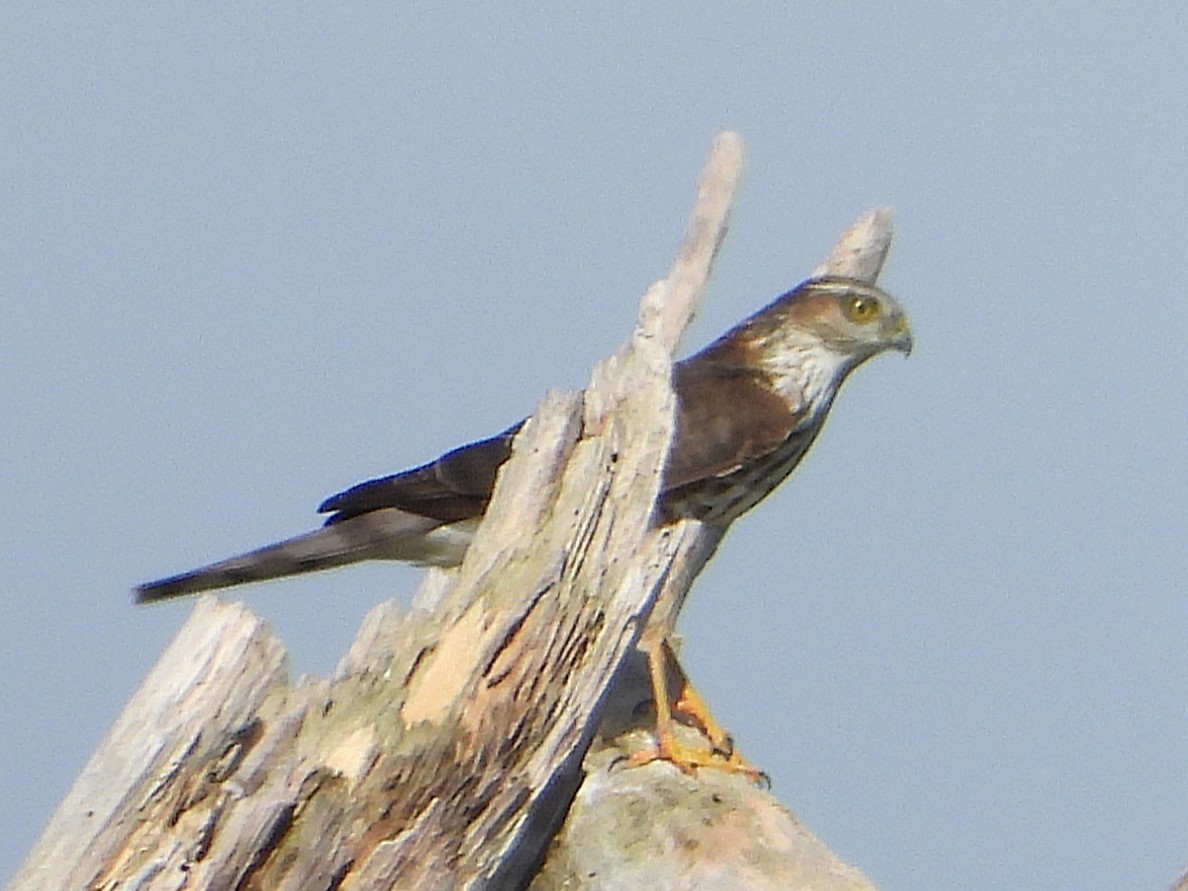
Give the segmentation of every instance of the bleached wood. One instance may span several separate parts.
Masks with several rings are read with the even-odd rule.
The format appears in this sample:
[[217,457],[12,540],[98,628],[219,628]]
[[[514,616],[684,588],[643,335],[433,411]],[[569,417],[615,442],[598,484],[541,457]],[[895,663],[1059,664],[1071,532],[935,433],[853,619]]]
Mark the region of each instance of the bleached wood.
[[[631,865],[632,853],[688,835],[705,846],[694,875],[719,877],[731,888],[747,876],[714,820],[696,807],[711,788],[740,778],[708,776],[697,785],[659,763],[636,771],[609,771],[609,760],[643,733],[634,649],[644,626],[670,628],[687,589],[718,541],[694,522],[654,529],[649,520],[672,430],[671,353],[696,306],[725,231],[741,164],[741,140],[723,133],[706,167],[684,242],[669,278],[648,289],[632,341],[598,368],[585,395],[549,395],[517,440],[488,512],[460,570],[430,573],[410,611],[386,602],[372,611],[332,678],[289,684],[281,644],[242,607],[205,597],[127,707],[60,807],[12,885],[12,889],[242,888],[516,888],[529,882],[566,817],[538,884],[563,875],[566,887],[639,887],[635,884],[583,884],[565,869],[577,863],[588,879],[587,828],[618,814],[625,775],[641,798],[641,846],[609,852],[612,860]],[[830,884],[823,872],[851,875],[769,795],[736,783],[722,788],[720,813],[730,826],[767,827],[751,836],[769,846],[763,860],[811,877],[815,889],[869,888],[868,884]],[[599,745],[586,754],[606,705]],[[670,861],[674,883],[689,865]]]
[[868,211],[857,219],[835,244],[826,260],[812,270],[812,277],[831,275],[853,278],[872,284],[876,282],[889,253],[893,233],[891,208],[879,207]]
[[[188,827],[185,816],[192,803],[206,792],[206,784],[195,766],[226,769],[246,747],[264,702],[289,687],[285,651],[264,624],[240,605],[222,603],[205,596],[135,694],[56,811],[10,888],[51,891],[103,887],[99,877],[116,869],[125,876],[125,887],[162,887],[152,866],[136,862],[135,840],[145,832],[156,832],[154,823],[175,820]],[[197,845],[197,838],[184,839],[177,833],[176,846]]]
[[878,891],[859,870],[844,863],[771,794],[739,776],[704,770],[691,778],[663,765],[635,770],[614,769],[610,764],[621,753],[613,746],[592,748],[586,760],[588,775],[570,808],[565,826],[554,842],[545,865],[532,882],[530,891],[608,891],[612,889],[737,889],[753,891]]
[[648,315],[655,315],[655,332],[670,355],[675,351],[681,335],[696,312],[715,259],[728,232],[731,209],[741,176],[743,164],[743,145],[740,135],[731,131],[724,131],[717,136],[699,181],[697,196],[681,246],[667,278],[652,288],[663,288],[660,294],[648,292],[641,308],[641,322],[647,324]]

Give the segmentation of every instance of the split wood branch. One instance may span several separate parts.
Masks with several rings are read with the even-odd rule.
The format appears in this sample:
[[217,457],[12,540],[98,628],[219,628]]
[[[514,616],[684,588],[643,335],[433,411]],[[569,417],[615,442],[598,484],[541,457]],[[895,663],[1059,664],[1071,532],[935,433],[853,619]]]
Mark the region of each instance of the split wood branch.
[[332,680],[288,685],[281,645],[242,608],[205,597],[77,780],[14,882],[13,888],[380,888],[518,887],[528,881],[571,796],[611,678],[637,640],[681,536],[650,522],[674,421],[669,355],[695,306],[724,233],[737,172],[737,138],[724,137],[710,160],[678,280],[648,294],[630,344],[597,368],[586,394],[549,395],[518,437],[465,563],[452,578],[439,576],[436,610],[379,608]]

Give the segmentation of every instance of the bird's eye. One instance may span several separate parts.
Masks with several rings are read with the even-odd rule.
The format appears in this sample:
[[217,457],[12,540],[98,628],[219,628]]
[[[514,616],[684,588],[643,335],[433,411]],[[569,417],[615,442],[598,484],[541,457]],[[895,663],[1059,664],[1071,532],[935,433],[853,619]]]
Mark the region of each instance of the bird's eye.
[[849,299],[845,307],[847,317],[852,321],[860,324],[870,322],[878,318],[881,312],[881,307],[878,301],[872,297],[856,296]]

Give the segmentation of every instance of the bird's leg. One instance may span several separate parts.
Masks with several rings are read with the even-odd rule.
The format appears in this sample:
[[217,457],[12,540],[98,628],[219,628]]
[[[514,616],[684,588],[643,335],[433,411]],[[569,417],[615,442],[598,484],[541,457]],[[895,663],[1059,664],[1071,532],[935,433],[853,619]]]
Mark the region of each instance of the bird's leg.
[[[676,659],[666,638],[648,639],[641,643],[647,655],[656,707],[656,745],[640,751],[627,759],[629,766],[640,766],[659,760],[668,761],[685,773],[694,774],[698,768],[709,768],[745,774],[753,781],[766,781],[766,775],[735,752],[732,738],[709,712],[704,700],[691,684]],[[673,710],[694,719],[712,744],[709,748],[694,747],[678,741],[673,731]],[[679,694],[674,704],[669,696],[669,669],[674,670],[679,682]]]

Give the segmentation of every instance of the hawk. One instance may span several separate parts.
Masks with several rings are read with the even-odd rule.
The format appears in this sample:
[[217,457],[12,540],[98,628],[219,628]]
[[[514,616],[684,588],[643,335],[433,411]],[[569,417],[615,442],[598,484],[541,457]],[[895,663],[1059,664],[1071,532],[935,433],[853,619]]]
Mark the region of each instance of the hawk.
[[[847,278],[825,277],[808,280],[755,313],[698,353],[675,364],[672,382],[677,401],[676,429],[667,460],[656,515],[658,524],[688,516],[723,528],[763,499],[794,470],[819,433],[842,383],[855,368],[888,349],[909,353],[913,342],[908,318],[897,301],[873,285]],[[134,595],[142,603],[380,558],[446,567],[459,565],[489,501],[499,467],[510,455],[511,443],[522,422],[493,437],[459,447],[422,466],[359,484],[325,500],[317,510],[330,515],[320,529],[185,573],[140,585]],[[662,739],[660,757],[670,758]],[[707,730],[717,727],[698,715]]]

